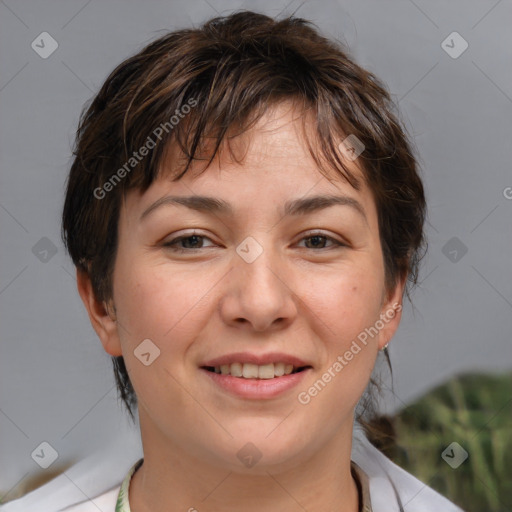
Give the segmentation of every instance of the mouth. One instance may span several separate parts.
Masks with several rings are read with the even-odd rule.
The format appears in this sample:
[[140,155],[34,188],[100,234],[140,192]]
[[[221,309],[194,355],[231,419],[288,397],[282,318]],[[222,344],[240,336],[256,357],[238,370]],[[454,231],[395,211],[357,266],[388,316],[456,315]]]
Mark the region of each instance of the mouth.
[[290,396],[291,390],[300,385],[314,369],[307,360],[303,360],[293,355],[282,352],[275,352],[263,354],[259,354],[252,352],[236,352],[201,362],[199,369],[214,390],[220,390],[238,398],[256,400],[267,400]]
[[216,366],[202,366],[201,368],[212,373],[243,379],[249,379],[266,380],[283,378],[289,375],[299,373],[311,368],[311,365],[298,366],[288,363],[281,362],[271,363],[261,365],[250,363],[235,362],[230,364],[223,364]]

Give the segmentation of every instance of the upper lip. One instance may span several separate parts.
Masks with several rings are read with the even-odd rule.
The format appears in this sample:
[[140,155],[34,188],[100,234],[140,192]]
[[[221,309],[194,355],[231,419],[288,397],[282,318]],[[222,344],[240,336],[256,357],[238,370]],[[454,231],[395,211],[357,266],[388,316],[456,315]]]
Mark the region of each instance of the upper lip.
[[291,364],[296,368],[307,366],[311,366],[306,362],[295,356],[279,352],[273,352],[265,354],[257,354],[246,352],[238,352],[211,359],[201,364],[200,367],[218,367],[222,365],[229,365],[233,363],[251,363],[259,366],[274,363],[280,363]]

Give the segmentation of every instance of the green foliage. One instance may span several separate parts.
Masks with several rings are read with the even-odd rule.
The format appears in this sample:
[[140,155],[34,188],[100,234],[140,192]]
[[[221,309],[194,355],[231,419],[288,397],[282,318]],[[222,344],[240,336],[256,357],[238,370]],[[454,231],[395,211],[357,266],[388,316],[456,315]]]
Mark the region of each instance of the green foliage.
[[[389,445],[382,450],[400,466],[466,510],[472,512],[512,512],[512,374],[504,376],[467,375],[456,378],[437,388],[390,419],[395,433],[395,444]],[[460,466],[454,469],[441,457],[442,452],[453,442],[458,442],[470,455]]]

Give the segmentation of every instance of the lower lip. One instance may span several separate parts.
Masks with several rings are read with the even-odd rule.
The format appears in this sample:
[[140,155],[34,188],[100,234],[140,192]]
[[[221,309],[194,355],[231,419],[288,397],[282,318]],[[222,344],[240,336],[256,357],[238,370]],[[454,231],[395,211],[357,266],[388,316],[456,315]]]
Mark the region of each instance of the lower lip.
[[238,397],[248,399],[270,399],[276,397],[297,386],[311,369],[309,368],[296,373],[270,379],[246,379],[242,377],[234,377],[230,375],[217,374],[202,368],[200,370],[208,375],[214,384]]

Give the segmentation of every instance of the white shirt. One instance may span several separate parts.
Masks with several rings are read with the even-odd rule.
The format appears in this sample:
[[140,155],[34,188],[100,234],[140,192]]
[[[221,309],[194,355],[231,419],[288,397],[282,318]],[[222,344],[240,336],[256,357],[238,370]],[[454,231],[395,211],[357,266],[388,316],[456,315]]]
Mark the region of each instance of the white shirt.
[[[137,444],[131,444],[121,457],[106,457],[104,452],[96,454],[74,466],[48,483],[20,498],[0,506],[0,512],[115,512],[116,503],[122,482],[130,468],[142,455]],[[392,462],[370,443],[359,428],[355,428],[352,449],[352,459],[368,477],[372,512],[463,512],[462,509],[452,503]]]

